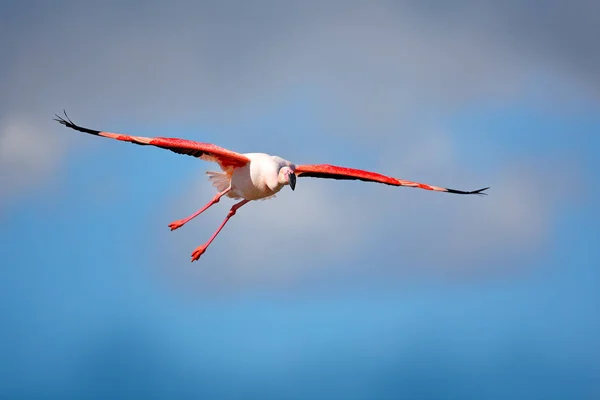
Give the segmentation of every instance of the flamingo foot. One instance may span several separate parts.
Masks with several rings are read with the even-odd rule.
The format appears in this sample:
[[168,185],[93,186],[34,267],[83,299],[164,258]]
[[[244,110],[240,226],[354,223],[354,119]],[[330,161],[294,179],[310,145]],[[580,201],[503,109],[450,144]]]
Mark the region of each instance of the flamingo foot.
[[206,246],[205,245],[201,245],[196,248],[192,254],[192,257],[191,262],[197,261],[200,257],[206,250]]
[[185,224],[184,220],[178,220],[173,222],[168,225],[169,226],[171,231],[175,230],[179,228]]

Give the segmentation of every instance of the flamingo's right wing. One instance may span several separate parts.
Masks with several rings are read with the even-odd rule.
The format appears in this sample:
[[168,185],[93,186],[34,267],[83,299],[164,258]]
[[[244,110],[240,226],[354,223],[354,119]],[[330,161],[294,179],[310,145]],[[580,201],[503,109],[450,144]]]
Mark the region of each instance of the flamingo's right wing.
[[128,142],[140,145],[151,145],[172,151],[179,154],[189,155],[200,158],[206,161],[217,162],[224,170],[231,167],[241,167],[247,164],[250,160],[245,156],[239,153],[211,144],[182,139],[158,137],[152,138],[137,136],[133,136],[116,133],[105,132],[81,127],[73,123],[65,113],[65,118],[56,115],[56,121],[70,128],[78,131]]
[[398,179],[373,172],[325,164],[319,164],[317,165],[302,165],[296,166],[295,172],[298,177],[309,177],[333,179],[344,180],[357,180],[381,183],[394,186],[402,186],[415,187],[423,189],[458,194],[478,194],[485,195],[484,191],[490,187],[488,187],[473,191],[464,191],[434,186],[406,180]]

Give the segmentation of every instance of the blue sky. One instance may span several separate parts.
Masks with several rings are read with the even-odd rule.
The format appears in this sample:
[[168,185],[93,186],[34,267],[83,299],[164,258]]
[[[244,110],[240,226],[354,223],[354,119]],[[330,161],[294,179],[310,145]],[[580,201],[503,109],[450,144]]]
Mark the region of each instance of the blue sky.
[[[0,16],[0,85],[0,255],[0,396],[32,398],[66,397],[355,398],[597,398],[600,394],[600,276],[597,159],[600,99],[597,6],[587,2],[549,3],[542,11],[532,2],[488,3],[461,1],[445,6],[417,2],[241,3],[237,2],[93,3],[64,1],[49,5],[39,2],[8,2]],[[128,145],[68,131],[50,119],[64,108],[81,126],[140,135],[179,137],[213,143],[242,152],[263,151],[301,163],[329,163],[367,169],[402,178],[465,190],[491,185],[488,197],[466,197],[356,182],[299,179],[296,191],[285,190],[273,200],[252,203],[240,210],[197,264],[189,264],[190,253],[213,233],[231,205],[224,200],[178,231],[170,232],[166,224],[195,212],[215,194],[204,173],[216,166],[156,149]]]

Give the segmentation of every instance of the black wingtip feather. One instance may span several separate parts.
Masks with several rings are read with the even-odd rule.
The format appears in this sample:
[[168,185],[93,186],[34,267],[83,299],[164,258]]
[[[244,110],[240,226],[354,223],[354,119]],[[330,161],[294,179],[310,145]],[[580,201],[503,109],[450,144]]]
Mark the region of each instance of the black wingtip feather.
[[473,191],[463,191],[451,189],[447,189],[448,194],[449,193],[460,194],[470,195],[475,194],[483,196],[485,196],[488,194],[486,193],[482,193],[491,187],[486,187],[484,188]]
[[84,128],[77,125],[69,118],[65,110],[63,110],[64,116],[64,118],[56,114],[54,115],[58,118],[54,118],[53,120],[58,122],[63,125],[69,128],[82,132],[91,134],[98,135],[101,131]]

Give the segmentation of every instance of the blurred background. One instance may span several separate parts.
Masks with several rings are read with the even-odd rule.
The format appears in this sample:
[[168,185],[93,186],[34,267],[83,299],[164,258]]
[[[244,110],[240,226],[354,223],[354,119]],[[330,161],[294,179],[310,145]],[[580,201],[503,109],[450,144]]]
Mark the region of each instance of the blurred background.
[[[0,8],[0,396],[7,398],[302,398],[600,399],[600,281],[598,183],[600,132],[600,3],[592,1],[301,1],[176,1],[3,1]],[[459,196],[352,181],[299,179],[295,192],[285,189],[273,200],[252,203],[239,211],[198,263],[189,264],[192,249],[208,240],[233,202],[224,200],[180,230],[171,233],[166,224],[193,213],[216,193],[204,173],[215,165],[155,148],[134,146],[70,131],[51,120],[64,109],[81,126],[144,136],[181,137],[215,144],[241,152],[268,152],[299,163],[328,163],[376,171],[396,177],[465,190],[491,186],[488,197]]]

